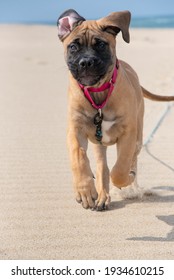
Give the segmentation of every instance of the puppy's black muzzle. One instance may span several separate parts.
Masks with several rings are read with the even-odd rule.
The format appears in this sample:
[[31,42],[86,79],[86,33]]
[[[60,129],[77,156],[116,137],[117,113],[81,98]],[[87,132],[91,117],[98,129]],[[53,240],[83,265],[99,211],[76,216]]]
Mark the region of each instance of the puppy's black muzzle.
[[103,49],[102,50],[102,51],[96,47],[96,45],[89,46],[83,45],[77,45],[75,50],[72,51],[72,49],[70,46],[74,47],[74,43],[68,47],[67,59],[67,63],[69,68],[74,78],[81,84],[85,86],[90,86],[94,85],[99,82],[102,77],[107,73],[108,69],[112,62],[112,60],[110,52],[108,45]]

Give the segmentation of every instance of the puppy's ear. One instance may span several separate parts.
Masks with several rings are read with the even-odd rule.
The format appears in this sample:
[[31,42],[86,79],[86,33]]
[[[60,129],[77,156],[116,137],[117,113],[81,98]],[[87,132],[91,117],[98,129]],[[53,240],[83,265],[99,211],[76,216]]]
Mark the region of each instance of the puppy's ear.
[[71,9],[70,9],[61,14],[57,21],[58,31],[58,36],[61,41],[63,41],[77,25],[80,25],[85,19],[78,14],[75,10]]
[[122,36],[125,42],[130,43],[129,26],[131,18],[131,13],[128,11],[122,11],[120,12],[116,12],[112,13],[106,17],[101,19],[97,21],[100,26],[101,26],[102,30],[112,34],[115,36],[121,31],[122,32]]

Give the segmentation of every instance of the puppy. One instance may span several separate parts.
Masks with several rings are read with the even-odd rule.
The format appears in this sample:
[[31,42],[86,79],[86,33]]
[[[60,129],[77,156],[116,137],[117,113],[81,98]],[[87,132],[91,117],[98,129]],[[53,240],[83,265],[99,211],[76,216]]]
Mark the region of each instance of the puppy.
[[[58,20],[58,36],[63,43],[65,52],[65,57],[69,70],[70,81],[69,90],[69,107],[68,112],[69,116],[68,127],[68,144],[73,175],[73,181],[76,199],[84,208],[88,208],[100,210],[106,209],[110,202],[109,189],[109,181],[111,176],[112,183],[117,187],[122,188],[130,185],[136,180],[137,166],[137,158],[142,146],[143,119],[144,111],[144,97],[159,101],[173,101],[174,97],[169,97],[159,96],[152,94],[146,90],[140,85],[137,74],[126,62],[117,59],[116,52],[116,35],[121,31],[123,39],[127,44],[130,41],[129,30],[131,15],[129,11],[114,12],[104,18],[97,20],[86,20],[75,11],[71,9],[63,13]],[[88,139],[94,144],[97,167],[95,184],[87,153]],[[107,165],[106,152],[108,145],[117,145],[117,160],[110,173]]]

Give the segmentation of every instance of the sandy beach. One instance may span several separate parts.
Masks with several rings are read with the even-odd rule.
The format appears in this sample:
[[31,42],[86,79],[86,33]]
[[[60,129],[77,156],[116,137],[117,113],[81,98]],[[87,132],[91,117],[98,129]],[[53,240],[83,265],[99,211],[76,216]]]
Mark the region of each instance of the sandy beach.
[[[146,106],[144,124],[144,142],[146,142],[166,110],[168,111],[164,119],[160,124],[150,143],[143,148],[139,157],[139,167],[138,180],[141,187],[153,192],[153,195],[143,197],[142,200],[138,199],[130,200],[122,198],[120,191],[111,185],[111,203],[109,211],[97,212],[83,209],[74,199],[71,173],[66,145],[67,99],[68,71],[64,61],[64,53],[63,48],[57,37],[57,31],[56,26],[26,25],[0,25],[0,134],[0,259],[66,259],[109,259],[164,259],[168,260],[174,258],[174,115],[174,105],[166,109],[168,104],[146,101]],[[155,94],[174,95],[174,29],[130,29],[131,43],[126,45],[119,34],[117,41],[117,58],[127,61],[137,71],[142,85]],[[111,168],[115,158],[115,146],[108,148],[108,163]],[[90,159],[94,162],[93,156],[90,145],[89,150]]]

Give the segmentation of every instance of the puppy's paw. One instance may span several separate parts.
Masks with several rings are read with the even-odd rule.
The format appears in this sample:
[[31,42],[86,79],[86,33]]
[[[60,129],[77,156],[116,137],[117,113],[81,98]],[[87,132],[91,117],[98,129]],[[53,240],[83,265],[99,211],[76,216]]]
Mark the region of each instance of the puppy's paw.
[[96,202],[95,209],[95,210],[99,211],[108,210],[109,205],[111,200],[110,195],[105,191],[103,190],[98,194],[98,198]]
[[81,203],[82,207],[86,209],[91,208],[91,209],[95,208],[95,202],[98,196],[98,195],[95,188],[92,183],[92,185],[89,185],[85,187],[84,186],[78,187],[77,191],[76,192],[76,201],[79,203]]

